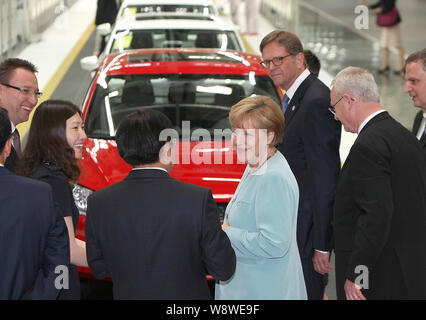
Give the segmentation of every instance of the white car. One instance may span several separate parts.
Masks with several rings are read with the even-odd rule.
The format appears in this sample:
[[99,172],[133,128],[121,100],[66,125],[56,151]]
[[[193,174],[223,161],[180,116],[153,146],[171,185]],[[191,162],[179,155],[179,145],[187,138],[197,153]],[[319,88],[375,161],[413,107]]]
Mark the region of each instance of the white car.
[[209,15],[219,15],[219,10],[214,4],[213,0],[124,0],[121,5],[118,12],[117,19],[124,17],[141,13],[164,12],[196,13],[199,13]]
[[235,50],[244,52],[245,48],[238,31],[234,24],[228,22],[217,16],[211,15],[193,14],[165,13],[152,13],[150,14],[138,14],[133,16],[122,18],[117,20],[107,42],[104,50],[100,57],[92,56],[83,58],[80,62],[83,69],[88,70],[96,69],[104,56],[111,53],[120,52],[127,50],[147,48],[215,48],[223,50]]

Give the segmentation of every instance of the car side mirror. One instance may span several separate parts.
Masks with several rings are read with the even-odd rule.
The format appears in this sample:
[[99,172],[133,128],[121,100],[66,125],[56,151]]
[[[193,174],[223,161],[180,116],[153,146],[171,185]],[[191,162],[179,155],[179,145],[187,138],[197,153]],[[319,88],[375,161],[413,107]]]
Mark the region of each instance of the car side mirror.
[[96,27],[98,33],[99,32],[102,36],[106,36],[110,34],[112,30],[111,25],[110,23],[104,23],[102,24],[101,24]]
[[80,65],[83,70],[87,70],[90,71],[95,69],[98,68],[99,64],[99,60],[97,56],[93,55],[94,56],[89,56],[85,57],[80,60]]

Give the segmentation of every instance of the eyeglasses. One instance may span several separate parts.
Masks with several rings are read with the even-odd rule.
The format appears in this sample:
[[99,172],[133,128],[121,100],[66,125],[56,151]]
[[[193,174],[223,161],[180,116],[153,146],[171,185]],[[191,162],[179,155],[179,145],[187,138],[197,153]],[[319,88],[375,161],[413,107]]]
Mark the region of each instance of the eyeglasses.
[[329,106],[331,107],[328,108],[328,109],[334,116],[336,113],[335,106],[342,100],[343,96],[334,104]]
[[42,96],[42,92],[41,92],[38,90],[32,91],[32,90],[27,88],[23,88],[15,86],[9,84],[1,83],[1,85],[3,85],[7,87],[12,88],[19,91],[24,94],[28,96],[32,94],[34,94],[37,98],[38,99]]
[[271,62],[272,62],[274,66],[280,66],[283,62],[286,57],[292,56],[293,55],[289,54],[285,56],[278,56],[271,59],[266,59],[260,62],[261,65],[265,68],[269,68]]

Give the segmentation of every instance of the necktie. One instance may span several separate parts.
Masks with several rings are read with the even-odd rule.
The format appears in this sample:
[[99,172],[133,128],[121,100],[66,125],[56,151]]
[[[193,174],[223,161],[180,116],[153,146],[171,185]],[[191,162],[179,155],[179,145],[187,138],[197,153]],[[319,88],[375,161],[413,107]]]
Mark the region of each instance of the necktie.
[[286,110],[288,106],[289,100],[290,100],[288,96],[285,93],[282,103],[282,110],[285,115]]
[[15,129],[12,135],[13,137],[13,145],[16,152],[19,158],[21,158],[22,155],[20,141],[20,135],[18,130],[16,129]]

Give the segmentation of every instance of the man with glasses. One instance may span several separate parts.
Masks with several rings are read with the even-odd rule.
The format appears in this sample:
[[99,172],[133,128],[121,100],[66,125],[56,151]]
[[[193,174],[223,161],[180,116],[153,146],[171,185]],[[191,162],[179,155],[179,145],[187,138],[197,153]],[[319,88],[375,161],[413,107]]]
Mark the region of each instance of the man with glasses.
[[39,72],[33,64],[25,60],[15,58],[7,59],[0,63],[0,107],[7,109],[12,126],[13,147],[10,155],[4,166],[14,172],[18,160],[22,152],[20,144],[19,132],[15,127],[20,123],[27,121],[32,110],[37,104],[42,93],[39,91],[37,79],[35,73]]
[[338,299],[360,300],[369,299],[426,299],[426,157],[416,139],[410,132],[392,118],[380,105],[380,97],[377,85],[372,74],[360,68],[348,67],[338,73],[332,83],[331,100],[336,119],[342,123],[346,131],[358,134],[342,169],[336,191],[333,221],[336,264],[336,286]]
[[286,158],[298,182],[300,196],[298,212],[297,240],[309,299],[323,299],[325,284],[324,274],[328,273],[332,268],[329,260],[332,247],[332,233],[331,222],[334,199],[334,194],[340,168],[339,146],[340,142],[341,127],[328,110],[330,104],[328,88],[306,68],[302,44],[296,35],[282,30],[275,30],[264,37],[260,45],[263,60],[261,64],[265,67],[274,83],[286,91],[282,106],[285,118],[284,142],[277,147]]

